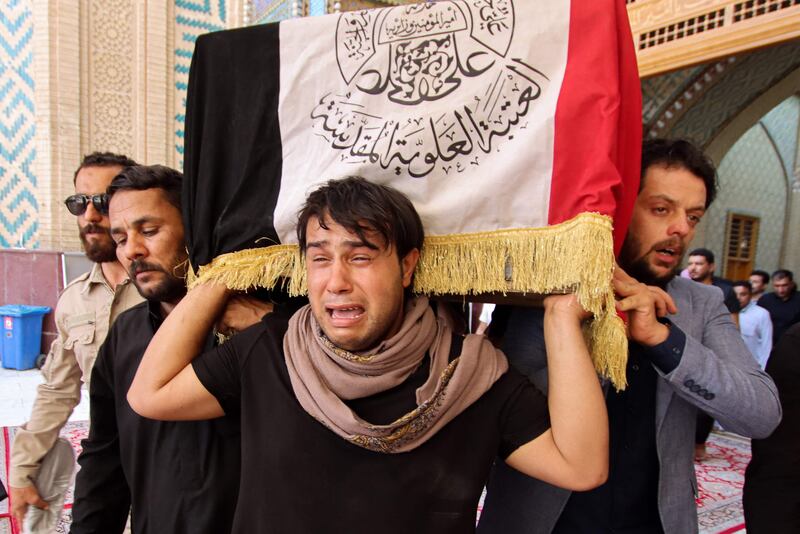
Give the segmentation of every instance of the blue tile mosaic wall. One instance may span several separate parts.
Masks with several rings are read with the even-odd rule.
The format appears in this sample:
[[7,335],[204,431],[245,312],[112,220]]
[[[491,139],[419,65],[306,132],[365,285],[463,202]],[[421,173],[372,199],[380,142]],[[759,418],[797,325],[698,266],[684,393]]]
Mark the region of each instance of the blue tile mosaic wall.
[[[231,0],[175,0],[175,64],[176,112],[174,120],[175,147],[178,167],[182,169],[184,149],[184,130],[186,97],[188,86],[188,78],[195,41],[199,35],[210,32],[223,30],[230,26],[228,8]],[[291,17],[293,0],[251,0],[249,6],[252,24],[280,21]],[[312,15],[326,14],[327,0],[310,0],[308,12]]]
[[183,168],[185,110],[189,71],[195,43],[198,36],[209,32],[218,31],[226,29],[229,15],[225,0],[175,0],[175,66],[176,114],[174,118],[175,136],[175,147],[179,168]]
[[253,0],[252,5],[252,23],[257,24],[275,22],[288,19],[292,17],[292,6],[297,0]]
[[0,247],[23,246],[27,248],[38,248],[38,204],[35,194],[37,178],[33,169],[36,156],[35,133],[34,83],[32,70],[33,52],[32,42],[33,32],[31,0],[5,0],[0,6]]
[[327,1],[325,0],[309,0],[309,16],[314,16],[323,15],[326,13]]

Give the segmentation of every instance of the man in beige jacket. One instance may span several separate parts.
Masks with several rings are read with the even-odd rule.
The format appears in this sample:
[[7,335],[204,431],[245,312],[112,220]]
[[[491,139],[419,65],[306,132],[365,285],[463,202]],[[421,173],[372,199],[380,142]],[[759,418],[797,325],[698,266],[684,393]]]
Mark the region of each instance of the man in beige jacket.
[[[80,236],[87,258],[95,263],[91,271],[73,280],[60,295],[55,312],[58,337],[53,341],[43,369],[44,381],[39,387],[30,419],[19,430],[12,445],[11,466],[9,481],[10,505],[13,516],[21,527],[29,505],[44,509],[48,508],[47,498],[54,498],[54,494],[43,494],[45,482],[39,479],[43,459],[57,442],[59,433],[80,400],[82,383],[88,384],[95,359],[113,321],[121,312],[143,300],[116,258],[116,247],[110,236],[105,192],[112,179],[125,167],[137,164],[123,155],[96,152],[85,156],[74,176],[75,194],[65,200],[66,207],[77,219]],[[50,516],[58,517],[62,496],[55,500]]]

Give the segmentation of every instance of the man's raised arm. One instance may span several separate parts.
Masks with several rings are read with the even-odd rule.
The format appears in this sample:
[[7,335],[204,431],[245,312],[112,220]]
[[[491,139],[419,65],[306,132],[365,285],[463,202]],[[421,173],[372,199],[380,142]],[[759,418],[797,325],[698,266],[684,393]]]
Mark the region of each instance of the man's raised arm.
[[216,398],[201,384],[190,363],[202,351],[206,337],[225,307],[229,294],[228,289],[222,284],[206,283],[192,289],[169,314],[154,336],[145,353],[127,396],[129,404],[138,414],[148,418],[166,420],[199,420],[219,417],[225,414]]

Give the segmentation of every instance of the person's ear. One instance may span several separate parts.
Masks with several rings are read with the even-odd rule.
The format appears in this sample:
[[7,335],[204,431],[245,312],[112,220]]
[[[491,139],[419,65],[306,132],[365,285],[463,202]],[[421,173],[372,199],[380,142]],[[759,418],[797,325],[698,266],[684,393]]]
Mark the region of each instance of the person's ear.
[[408,288],[410,285],[413,278],[413,275],[420,257],[420,253],[418,249],[414,248],[405,255],[401,260],[402,278],[402,283],[404,288]]

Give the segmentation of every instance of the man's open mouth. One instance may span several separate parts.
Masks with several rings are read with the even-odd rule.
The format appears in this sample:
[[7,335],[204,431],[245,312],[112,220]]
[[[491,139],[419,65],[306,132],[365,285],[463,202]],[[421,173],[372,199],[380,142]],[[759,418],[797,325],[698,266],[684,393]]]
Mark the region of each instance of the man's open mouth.
[[680,253],[680,249],[675,247],[668,247],[664,248],[661,248],[656,250],[657,253],[665,255],[674,257],[679,255]]
[[327,310],[331,317],[335,319],[351,320],[359,318],[364,312],[364,308],[360,306],[344,306],[328,307]]

